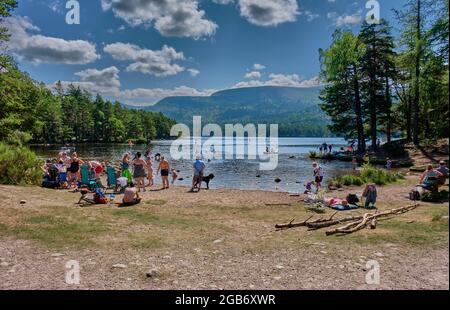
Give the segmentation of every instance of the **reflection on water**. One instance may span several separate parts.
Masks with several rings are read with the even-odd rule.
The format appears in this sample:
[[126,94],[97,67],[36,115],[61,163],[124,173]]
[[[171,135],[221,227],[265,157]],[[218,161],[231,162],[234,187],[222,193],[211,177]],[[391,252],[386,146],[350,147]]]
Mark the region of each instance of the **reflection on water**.
[[[318,151],[318,147],[324,142],[333,145],[335,150],[347,144],[344,139],[334,138],[279,138],[278,153],[278,168],[273,171],[259,171],[259,160],[215,159],[208,163],[206,173],[213,173],[216,177],[211,184],[211,188],[257,189],[262,190],[296,192],[303,191],[305,182],[313,180],[311,161],[308,157],[309,151]],[[112,144],[108,145],[79,145],[70,147],[71,152],[76,151],[81,158],[88,160],[95,159],[99,161],[112,162],[120,161],[125,152],[145,151],[147,147],[143,145],[131,148],[127,145]],[[179,177],[184,179],[175,184],[190,186],[192,171],[192,160],[171,160],[171,167],[181,171]],[[320,163],[323,168],[326,180],[351,169],[351,163],[335,161],[324,161]],[[154,141],[151,146],[152,154],[161,153],[170,159],[170,148],[172,141]],[[32,147],[41,158],[53,158],[61,151],[61,147],[54,146],[46,147]],[[248,145],[243,141],[237,141],[234,146],[243,143],[246,150]],[[225,145],[232,143],[229,139],[222,144],[225,151]],[[280,178],[283,182],[275,183],[275,178]],[[158,176],[155,183],[159,184],[160,179]],[[215,146],[216,152],[219,147]]]

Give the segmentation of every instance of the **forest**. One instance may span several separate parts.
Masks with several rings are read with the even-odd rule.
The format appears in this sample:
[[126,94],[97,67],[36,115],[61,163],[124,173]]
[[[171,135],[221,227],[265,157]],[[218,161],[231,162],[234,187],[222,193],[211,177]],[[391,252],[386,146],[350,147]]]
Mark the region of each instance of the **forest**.
[[[59,82],[54,89],[50,89],[45,85],[34,80],[19,69],[13,58],[5,54],[0,54],[0,141],[4,141],[14,144],[29,143],[84,143],[89,142],[112,143],[120,143],[132,140],[138,143],[146,143],[151,140],[170,138],[170,128],[176,123],[162,114],[128,109],[124,108],[121,103],[107,101],[99,95],[95,96],[86,91],[74,86],[64,89]],[[0,5],[0,19],[10,16],[11,11],[17,6],[17,2],[12,0],[1,0]],[[3,48],[7,43],[10,35],[4,27],[0,27],[0,44]]]
[[357,139],[359,152],[363,153],[369,148],[373,150],[377,149],[377,139],[384,135],[389,143],[394,132],[400,132],[406,141],[418,145],[439,139],[448,137],[449,103],[449,69],[448,65],[449,41],[449,0],[407,0],[402,10],[394,11],[398,25],[398,34],[394,36],[394,30],[384,19],[374,24],[363,23],[359,34],[350,31],[338,30],[334,33],[332,45],[327,50],[320,50],[321,70],[321,77],[326,85],[321,93],[322,109],[332,118],[332,123],[329,127],[334,133],[343,135],[349,139]]

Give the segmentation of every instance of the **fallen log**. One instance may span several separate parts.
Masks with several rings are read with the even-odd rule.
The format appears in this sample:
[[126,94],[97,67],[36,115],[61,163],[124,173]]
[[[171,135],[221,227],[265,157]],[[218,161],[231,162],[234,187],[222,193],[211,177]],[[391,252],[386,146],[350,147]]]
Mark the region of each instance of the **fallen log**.
[[351,216],[353,217],[348,217],[334,220],[317,222],[311,222],[306,225],[309,229],[310,230],[316,230],[336,225],[345,223],[351,221],[355,221],[360,220],[364,217],[360,216]]
[[394,215],[400,215],[415,209],[419,206],[417,205],[413,205],[405,207],[392,210],[374,214],[370,213],[365,214],[361,220],[355,221],[344,226],[326,232],[327,236],[338,234],[343,234],[341,235],[349,234],[353,233],[365,228],[370,224],[370,227],[376,228],[376,224],[379,218],[387,217]]
[[306,226],[307,222],[312,218],[314,217],[312,216],[309,217],[309,218],[302,222],[297,223],[293,223],[295,219],[293,219],[290,223],[286,224],[278,224],[274,227],[278,230],[284,230],[292,228],[301,227],[302,227]]

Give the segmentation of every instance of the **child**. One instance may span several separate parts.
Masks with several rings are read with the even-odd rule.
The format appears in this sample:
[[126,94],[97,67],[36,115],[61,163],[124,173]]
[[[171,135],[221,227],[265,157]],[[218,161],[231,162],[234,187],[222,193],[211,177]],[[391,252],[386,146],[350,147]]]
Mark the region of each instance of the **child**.
[[172,174],[172,184],[176,183],[175,182],[178,178],[178,174],[176,170],[174,169],[173,168],[171,172]]
[[386,167],[387,170],[391,170],[392,168],[393,163],[391,159],[389,158],[387,158],[387,162]]
[[305,195],[312,193],[312,187],[314,183],[315,182],[309,182],[305,184],[305,186],[306,190],[305,190],[304,194],[307,194]]

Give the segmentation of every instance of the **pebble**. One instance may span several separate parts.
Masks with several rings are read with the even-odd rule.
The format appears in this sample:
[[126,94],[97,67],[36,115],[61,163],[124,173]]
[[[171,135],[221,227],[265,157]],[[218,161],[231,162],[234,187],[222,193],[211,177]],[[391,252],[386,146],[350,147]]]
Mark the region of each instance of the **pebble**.
[[61,253],[60,253],[56,253],[51,255],[53,257],[61,257],[66,255]]
[[275,279],[273,280],[277,280],[278,281],[282,279],[282,278],[278,276],[273,278]]
[[224,241],[222,239],[218,239],[213,242],[215,244],[221,243]]
[[127,266],[123,264],[116,264],[111,267],[115,268],[120,269],[125,269]]
[[285,268],[283,267],[285,266],[280,265],[276,265],[278,266],[275,266],[275,268],[280,270]]
[[325,254],[329,254],[325,251],[320,251],[320,253]]
[[8,267],[9,265],[9,263],[7,262],[1,262],[0,265],[0,267]]
[[153,269],[151,270],[146,273],[146,277],[149,278],[154,278],[158,277],[159,273],[157,269]]
[[26,200],[22,200],[21,199],[20,204],[25,204],[28,202]]
[[374,254],[375,256],[380,257],[385,257],[385,255],[383,253],[379,252],[378,252]]

